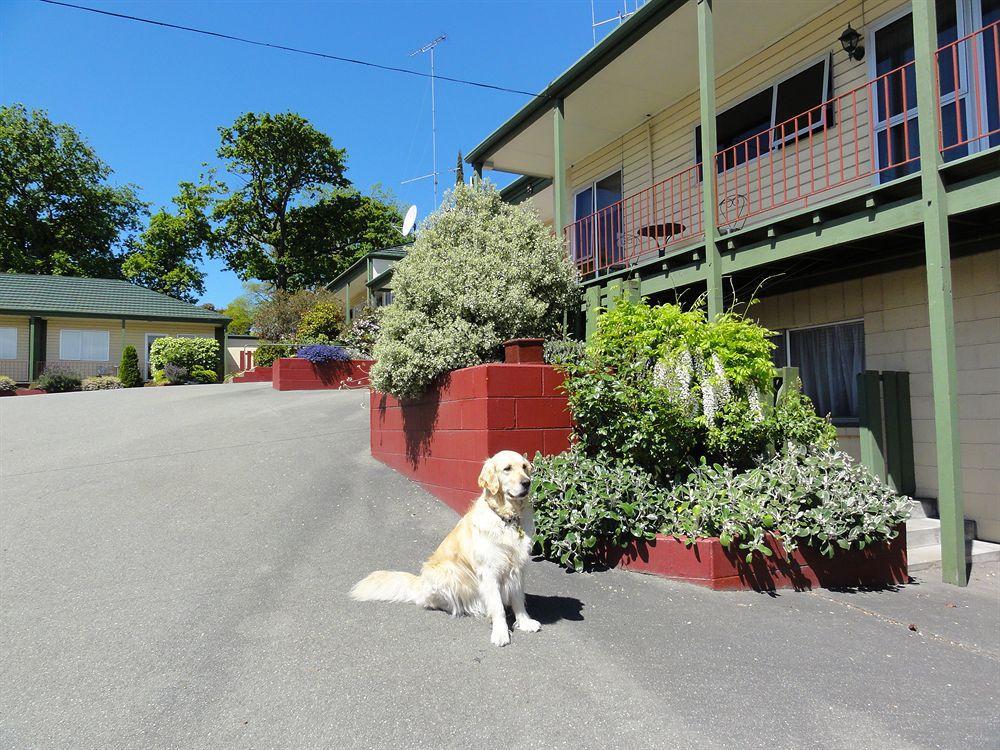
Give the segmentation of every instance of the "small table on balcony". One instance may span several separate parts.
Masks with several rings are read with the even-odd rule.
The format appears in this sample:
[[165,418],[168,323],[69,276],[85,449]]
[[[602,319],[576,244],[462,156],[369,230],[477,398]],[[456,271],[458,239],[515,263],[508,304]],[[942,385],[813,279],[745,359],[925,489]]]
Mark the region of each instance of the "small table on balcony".
[[673,237],[682,233],[686,230],[686,225],[676,222],[662,222],[647,225],[642,227],[637,230],[638,235],[644,237],[651,238],[659,242],[664,240],[668,241]]

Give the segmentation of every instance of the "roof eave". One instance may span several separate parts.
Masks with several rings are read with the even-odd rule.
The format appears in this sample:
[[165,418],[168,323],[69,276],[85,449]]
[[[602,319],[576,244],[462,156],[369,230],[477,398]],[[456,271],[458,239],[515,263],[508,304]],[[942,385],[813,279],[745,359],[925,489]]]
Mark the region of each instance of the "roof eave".
[[534,98],[468,153],[465,161],[472,164],[488,161],[489,156],[512,139],[550,109],[555,100],[564,99],[688,1],[684,0],[648,0],[634,15],[609,34]]

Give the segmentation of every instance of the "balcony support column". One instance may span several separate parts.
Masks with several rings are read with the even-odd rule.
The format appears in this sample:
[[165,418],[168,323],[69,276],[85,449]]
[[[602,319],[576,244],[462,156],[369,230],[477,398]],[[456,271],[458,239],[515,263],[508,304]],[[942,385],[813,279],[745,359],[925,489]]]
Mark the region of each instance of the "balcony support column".
[[716,191],[715,154],[717,150],[715,84],[715,62],[712,0],[697,0],[700,109],[702,167],[702,187],[703,221],[706,253],[705,257],[708,313],[710,318],[722,313],[724,308],[720,258],[717,245],[719,235],[716,222],[718,201]]
[[941,524],[942,578],[946,582],[965,587],[968,582],[965,553],[964,522],[964,501],[962,489],[960,442],[958,416],[955,335],[947,196],[940,170],[942,157],[939,145],[936,113],[939,106],[936,53],[937,47],[937,27],[934,0],[912,0],[912,14],[917,100],[921,183],[932,363],[932,381],[935,423],[938,488],[938,505]]
[[554,228],[557,236],[561,236],[567,223],[568,216],[566,208],[567,182],[564,147],[564,99],[557,99],[553,108],[553,206]]

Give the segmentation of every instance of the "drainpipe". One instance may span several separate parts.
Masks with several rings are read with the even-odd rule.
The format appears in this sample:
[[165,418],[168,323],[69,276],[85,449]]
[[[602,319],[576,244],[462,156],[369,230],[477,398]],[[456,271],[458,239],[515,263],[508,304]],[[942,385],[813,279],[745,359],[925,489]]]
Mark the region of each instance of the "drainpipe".
[[942,578],[946,582],[961,586],[968,584],[965,550],[964,519],[957,395],[955,336],[947,197],[940,170],[942,159],[937,131],[938,91],[936,54],[937,44],[937,26],[934,0],[912,0],[912,15],[916,80],[917,106],[922,115],[918,119],[921,184],[931,346],[933,395],[935,419],[938,489],[938,507],[941,524]]
[[721,274],[721,262],[717,246],[719,236],[716,221],[716,211],[718,204],[716,189],[716,165],[715,154],[717,150],[716,119],[714,39],[712,0],[697,0],[701,143],[702,163],[702,193],[708,314],[711,319],[723,312],[723,294]]

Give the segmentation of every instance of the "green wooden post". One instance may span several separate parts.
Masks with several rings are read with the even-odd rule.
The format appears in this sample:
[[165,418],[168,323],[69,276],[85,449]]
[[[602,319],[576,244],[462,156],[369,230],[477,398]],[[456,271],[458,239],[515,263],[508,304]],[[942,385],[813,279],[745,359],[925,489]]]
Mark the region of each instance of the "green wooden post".
[[714,38],[712,0],[698,0],[697,8],[698,20],[698,42],[702,175],[703,220],[705,239],[708,314],[710,318],[723,312],[723,294],[721,274],[721,260],[717,249],[718,232],[716,221],[716,211],[717,207],[715,154],[718,147],[716,123]]
[[553,108],[553,204],[554,229],[557,236],[561,236],[567,223],[566,205],[567,183],[564,144],[564,103],[562,99],[557,99]]
[[[121,323],[120,340],[119,363],[118,367],[120,367],[121,357],[127,344],[126,325],[126,319],[122,319]],[[116,373],[121,374],[116,367]]]
[[912,429],[912,423],[910,411],[909,376],[908,372],[882,372],[884,402],[885,437],[887,457],[887,474],[890,485],[901,494],[913,495],[915,486]]
[[585,336],[588,341],[596,329],[597,321],[601,305],[601,290],[599,286],[595,284],[586,288],[585,293],[586,311],[585,326]]
[[889,371],[883,371],[881,377],[883,395],[884,435],[886,471],[886,480],[890,487],[896,491],[900,492],[901,450],[901,437],[899,421],[899,404],[898,377],[900,373]]
[[865,371],[857,375],[857,385],[859,408],[859,439],[862,464],[868,468],[874,475],[885,481],[886,476],[885,469],[884,437],[882,421],[882,410],[879,372],[873,371]]
[[775,396],[774,403],[779,404],[782,402],[791,389],[799,389],[799,371],[797,367],[783,367],[778,369],[778,373],[781,383]]
[[215,331],[215,340],[219,343],[220,351],[220,356],[216,371],[220,383],[224,380],[226,373],[227,347],[227,331],[225,326],[216,326]]
[[938,482],[938,507],[941,523],[942,575],[943,581],[962,586],[968,583],[965,554],[964,503],[962,488],[959,427],[958,418],[955,337],[950,248],[946,192],[939,168],[942,163],[937,128],[939,106],[936,54],[937,44],[937,26],[934,0],[912,0],[912,16],[917,97],[921,184],[931,346]]
[[346,323],[351,323],[350,304],[350,282],[349,278],[345,280],[345,297],[344,314]]
[[606,291],[607,301],[606,306],[608,310],[613,310],[617,306],[619,301],[623,295],[624,290],[623,281],[619,278],[609,281],[606,287]]
[[35,317],[30,317],[28,328],[28,348],[27,379],[29,383],[35,379],[36,373],[38,343],[40,334],[37,323],[39,319]]

